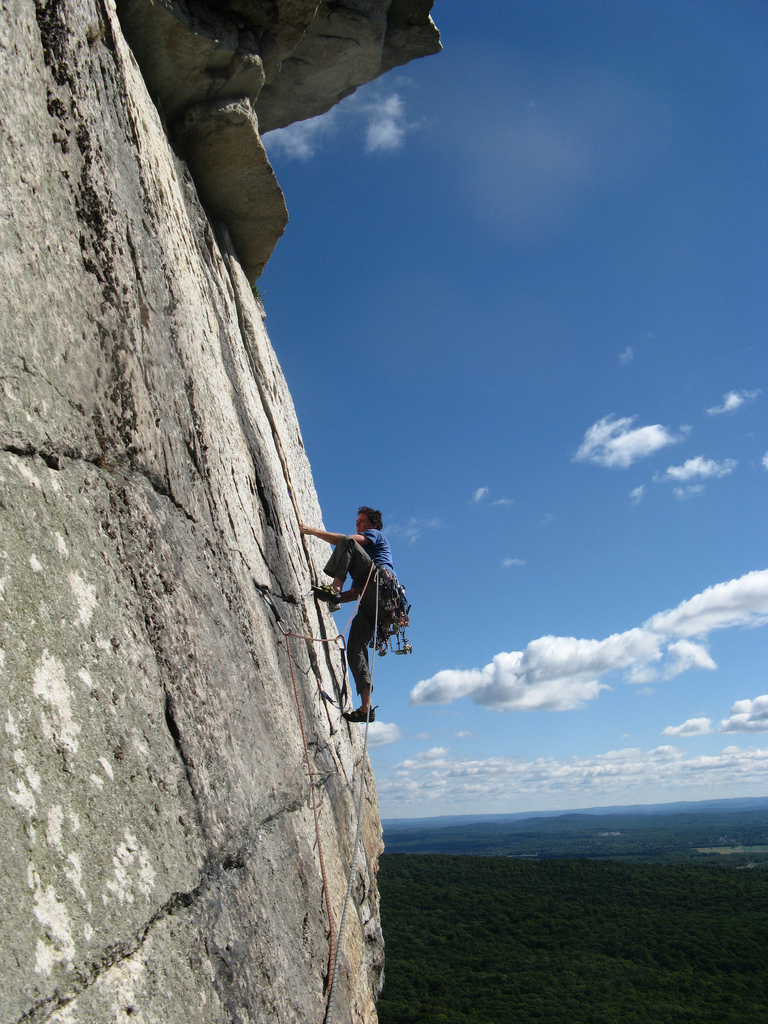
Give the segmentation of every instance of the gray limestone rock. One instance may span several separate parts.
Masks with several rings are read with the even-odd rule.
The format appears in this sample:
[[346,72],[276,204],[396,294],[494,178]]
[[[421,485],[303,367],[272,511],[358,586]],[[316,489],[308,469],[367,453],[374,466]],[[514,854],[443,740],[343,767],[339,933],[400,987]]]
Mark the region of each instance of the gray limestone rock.
[[257,112],[263,133],[325,112],[342,99],[355,91],[359,86],[376,78],[380,73],[382,50],[387,27],[387,10],[390,0],[355,0],[342,4],[329,3],[324,0],[293,53],[283,60],[278,74],[266,84],[257,101]]
[[183,0],[117,0],[118,15],[151,94],[160,105],[169,127],[184,116],[188,107],[209,101],[246,98],[254,103],[264,82],[264,72],[255,34],[238,27],[235,22],[201,3],[191,5]]
[[413,59],[438,53],[441,47],[439,33],[431,19],[430,14],[434,0],[392,0],[388,14],[388,21],[381,62],[380,74],[407,63]]
[[285,204],[259,140],[259,134],[323,113],[362,84],[405,62],[440,50],[439,35],[429,15],[433,0],[159,0],[116,0],[120,22],[167,129],[187,161],[203,202],[227,227],[250,282],[256,280],[287,224]]
[[260,138],[256,118],[249,101],[245,99],[238,101],[222,101],[189,107],[174,136],[180,143],[201,198],[212,214],[229,226],[229,233],[248,280],[253,282],[259,277],[287,223],[288,215],[283,196]]
[[359,87],[389,70],[414,58],[437,53],[440,48],[440,36],[429,15],[434,0],[369,0],[346,0],[342,3],[322,0],[313,19],[292,53],[283,57],[278,74],[269,76],[257,100],[257,112],[262,133],[323,113]]
[[321,4],[320,0],[245,0],[207,0],[209,6],[231,18],[235,23],[245,25],[256,34],[259,41],[259,50],[263,63],[266,79],[271,82],[280,71],[281,62],[295,51]]
[[[334,1020],[373,1023],[384,963],[375,874],[382,839],[373,778],[360,738],[320,696],[319,687],[338,696],[343,675],[338,648],[301,639],[335,636],[332,620],[307,597],[323,546],[300,536],[298,521],[320,523],[320,512],[293,405],[230,231],[203,207],[190,168],[173,150],[110,0],[6,0],[0,23],[0,266],[5,290],[0,315],[0,802],[0,1020],[83,1024],[322,1020],[327,996],[330,920],[338,925],[352,861],[358,787],[365,776],[362,841],[354,871],[353,902],[343,944]],[[248,114],[240,99],[201,113],[201,132],[231,107]],[[306,764],[298,712],[306,727],[311,769]],[[311,801],[313,790],[318,803],[319,843]]]

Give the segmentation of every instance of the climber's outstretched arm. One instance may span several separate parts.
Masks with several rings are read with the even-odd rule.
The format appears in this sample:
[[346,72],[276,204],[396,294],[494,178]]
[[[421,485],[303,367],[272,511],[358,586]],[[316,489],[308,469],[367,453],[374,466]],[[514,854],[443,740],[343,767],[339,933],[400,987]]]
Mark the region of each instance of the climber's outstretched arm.
[[[337,544],[346,539],[348,535],[323,531],[317,529],[300,523],[300,532],[304,535],[309,535],[314,536],[335,546]],[[370,539],[360,534],[353,534],[351,539],[364,546],[370,544]]]

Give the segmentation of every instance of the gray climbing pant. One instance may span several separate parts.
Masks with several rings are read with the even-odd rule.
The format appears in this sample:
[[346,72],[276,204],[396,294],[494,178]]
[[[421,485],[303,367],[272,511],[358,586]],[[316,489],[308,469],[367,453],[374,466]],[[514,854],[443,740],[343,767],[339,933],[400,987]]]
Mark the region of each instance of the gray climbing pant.
[[372,562],[368,554],[353,538],[348,536],[338,543],[324,568],[324,574],[343,580],[350,574],[354,585],[361,593],[368,582],[357,612],[351,624],[347,646],[347,661],[359,694],[364,687],[372,686],[368,658],[368,645],[374,634],[376,614],[377,568],[369,574]]

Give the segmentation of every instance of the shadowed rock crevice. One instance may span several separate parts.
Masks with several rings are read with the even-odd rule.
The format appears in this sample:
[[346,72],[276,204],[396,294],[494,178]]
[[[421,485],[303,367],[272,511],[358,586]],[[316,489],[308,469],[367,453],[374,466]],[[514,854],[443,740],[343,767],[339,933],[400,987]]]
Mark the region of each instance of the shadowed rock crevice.
[[[194,760],[185,752],[180,729],[175,718],[173,696],[166,690],[165,695],[164,715],[166,724],[176,749],[183,764],[189,788],[197,810],[198,798],[195,792],[194,767]],[[198,821],[204,831],[202,820]]]

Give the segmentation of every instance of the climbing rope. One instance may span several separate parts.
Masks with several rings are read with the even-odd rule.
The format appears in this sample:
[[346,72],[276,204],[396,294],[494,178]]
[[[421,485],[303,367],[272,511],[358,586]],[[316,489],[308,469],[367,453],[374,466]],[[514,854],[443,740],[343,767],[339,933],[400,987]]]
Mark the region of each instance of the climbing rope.
[[293,660],[291,655],[290,640],[288,640],[287,649],[292,681],[301,731],[307,768],[310,778],[310,787],[317,842],[318,853],[329,924],[329,971],[334,961],[335,942],[333,913],[330,898],[330,891],[326,874],[319,823],[316,794],[316,788],[312,781],[312,769],[301,708],[299,694],[293,667]]
[[[357,824],[350,866],[349,878],[341,920],[330,986],[330,991],[325,1020],[325,1024],[332,1024],[333,1011],[337,976],[348,907],[350,902],[354,879],[355,863],[360,839],[365,778],[365,760],[367,753],[368,733],[370,721],[370,713],[372,705],[373,681],[375,666],[376,647],[374,644],[371,666],[371,690],[369,698],[364,737],[364,742],[361,763],[361,771],[360,786],[357,813]],[[378,630],[379,578],[377,572],[376,579],[376,609],[374,627],[374,638]]]
[[[348,883],[337,940],[334,931],[334,923],[323,853],[315,786],[311,781],[314,774],[310,758],[298,688],[295,675],[290,639],[294,638],[313,643],[337,644],[341,649],[346,672],[345,645],[344,636],[358,611],[375,566],[372,562],[364,587],[358,597],[354,610],[342,632],[335,637],[325,638],[302,634],[286,627],[267,589],[254,584],[272,612],[278,627],[286,639],[285,647],[288,659],[310,784],[319,860],[329,923],[329,995],[324,1024],[332,1024],[332,1017],[341,948],[354,879],[355,863],[360,840],[365,779],[365,759],[367,754],[368,736],[372,703],[370,695],[366,720],[361,763],[362,767],[357,812],[357,822]],[[376,577],[376,608],[374,624],[374,638],[378,629],[379,580],[377,572]],[[315,674],[319,692],[324,699],[331,700],[322,688],[315,661],[309,667]],[[376,648],[374,644],[371,666],[371,697],[373,689],[373,676],[375,668]]]
[[[286,646],[310,783],[320,864],[329,922],[329,948],[330,993],[324,1024],[331,1024],[337,971],[348,906],[353,882],[355,861],[360,837],[367,748],[376,648],[374,643],[371,668],[371,692],[365,730],[356,832],[349,881],[340,927],[338,944],[334,940],[334,928],[331,904],[323,857],[315,790],[312,780],[313,775],[293,664],[290,640],[291,636],[313,643],[340,643],[344,664],[345,680],[341,696],[343,702],[346,685],[346,664],[344,636],[358,610],[371,577],[374,565],[372,564],[365,584],[350,618],[342,633],[335,638],[323,638],[307,637],[285,629],[276,608],[264,588],[254,584],[272,610],[278,626],[286,637]],[[273,420],[270,416],[275,446],[288,486],[288,494],[298,520],[299,510],[291,482],[288,462]],[[356,4],[369,16],[378,20],[384,7],[382,0],[355,0]],[[246,351],[253,377],[261,394],[262,387],[254,356],[246,345]],[[317,663],[313,658],[310,668],[315,674],[319,691],[323,699],[329,699],[322,689]],[[378,610],[379,582],[377,573],[376,583],[377,593],[374,638],[378,635]],[[302,534],[302,545],[311,568],[312,562],[306,542]],[[241,305],[236,288],[235,293],[239,313]],[[269,410],[269,402],[263,401],[264,408]]]

